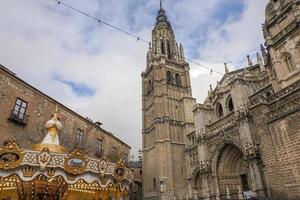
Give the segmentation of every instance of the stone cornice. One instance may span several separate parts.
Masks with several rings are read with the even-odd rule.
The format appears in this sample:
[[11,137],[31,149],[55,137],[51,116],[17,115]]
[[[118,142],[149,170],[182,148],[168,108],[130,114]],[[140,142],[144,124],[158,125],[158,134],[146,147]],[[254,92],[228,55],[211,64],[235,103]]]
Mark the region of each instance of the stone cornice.
[[163,117],[159,117],[154,119],[154,121],[151,125],[151,126],[142,130],[142,134],[147,134],[153,130],[157,124],[161,124],[166,123],[170,124],[172,126],[183,127],[184,125],[182,121],[179,121],[171,119],[169,116],[165,116]]
[[293,2],[289,4],[288,4],[282,9],[280,14],[276,16],[275,16],[270,20],[265,22],[265,26],[268,28],[274,25],[275,24],[276,24],[286,18],[286,14],[290,11],[291,8],[292,10],[292,6],[296,4],[295,3],[299,2],[299,0]]
[[265,115],[267,119],[267,123],[271,123],[284,117],[294,113],[300,111],[300,97],[298,97],[296,98],[291,100],[280,106],[279,106],[267,113]]
[[300,23],[299,20],[295,19],[295,20],[280,32],[271,39],[267,41],[267,46],[270,47],[277,45],[277,44],[285,39],[287,35],[294,31],[298,28]]

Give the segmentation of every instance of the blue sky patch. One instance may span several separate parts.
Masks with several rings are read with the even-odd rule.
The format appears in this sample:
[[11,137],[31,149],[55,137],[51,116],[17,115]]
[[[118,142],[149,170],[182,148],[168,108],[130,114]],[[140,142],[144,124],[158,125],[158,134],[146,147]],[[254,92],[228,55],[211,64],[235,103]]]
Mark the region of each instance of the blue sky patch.
[[80,83],[72,80],[68,80],[64,79],[59,75],[58,74],[54,74],[53,77],[53,79],[66,85],[70,87],[73,93],[78,97],[91,97],[95,95],[96,91],[96,89],[91,87],[84,83]]

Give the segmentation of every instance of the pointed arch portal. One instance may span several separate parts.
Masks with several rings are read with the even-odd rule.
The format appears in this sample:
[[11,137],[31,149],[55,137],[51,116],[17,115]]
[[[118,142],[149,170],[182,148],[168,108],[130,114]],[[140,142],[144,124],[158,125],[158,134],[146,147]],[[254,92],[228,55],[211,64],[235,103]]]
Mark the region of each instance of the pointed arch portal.
[[250,190],[249,185],[248,172],[246,163],[245,163],[242,151],[240,150],[235,146],[231,144],[226,144],[222,149],[219,154],[216,169],[218,182],[219,186],[219,190],[221,195],[226,195],[227,189],[228,188],[232,196],[233,197],[237,197],[238,193],[239,190],[244,191],[248,191]]

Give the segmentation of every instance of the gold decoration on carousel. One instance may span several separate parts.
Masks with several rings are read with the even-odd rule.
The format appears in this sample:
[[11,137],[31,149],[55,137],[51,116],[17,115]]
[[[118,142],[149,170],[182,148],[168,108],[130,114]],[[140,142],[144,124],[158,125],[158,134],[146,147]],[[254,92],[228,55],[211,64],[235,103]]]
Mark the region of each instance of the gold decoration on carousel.
[[55,175],[56,169],[54,168],[47,168],[47,174],[49,177],[53,177]]
[[116,165],[114,172],[114,176],[118,181],[122,181],[123,180],[125,176],[124,177],[125,173],[125,163],[121,160],[117,162]]
[[67,172],[73,175],[78,175],[84,173],[87,167],[87,157],[84,153],[82,149],[79,147],[76,148],[76,149],[65,158],[64,167],[66,171]]
[[23,149],[20,148],[17,144],[15,139],[13,138],[11,138],[4,146],[0,148],[0,169],[13,169],[18,167],[21,163],[23,161],[24,155]]
[[21,169],[24,177],[32,177],[38,169],[39,168],[35,167],[26,165],[24,167],[23,165]]
[[100,176],[103,177],[105,172],[107,169],[108,164],[107,163],[104,157],[99,164],[99,166]]
[[49,149],[46,146],[45,149],[44,147],[38,157],[38,162],[40,166],[40,171],[44,172],[45,170],[46,172],[46,168],[49,163],[50,163],[51,159],[51,157]]

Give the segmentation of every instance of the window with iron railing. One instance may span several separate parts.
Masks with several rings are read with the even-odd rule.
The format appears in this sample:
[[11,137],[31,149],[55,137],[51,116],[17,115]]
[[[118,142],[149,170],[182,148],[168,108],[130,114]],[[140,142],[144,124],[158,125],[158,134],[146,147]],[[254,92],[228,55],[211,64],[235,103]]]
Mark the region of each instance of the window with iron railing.
[[97,138],[96,145],[97,153],[101,153],[102,149],[102,140],[98,139]]
[[80,129],[77,129],[76,144],[78,145],[82,143],[83,139],[83,137],[84,131]]
[[11,115],[9,119],[14,122],[24,125],[27,123],[27,117],[26,112],[28,104],[27,102],[19,98],[17,98],[13,109],[11,113]]

